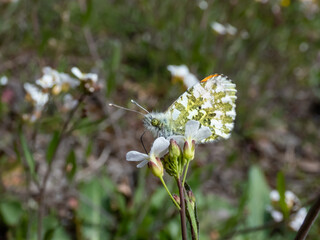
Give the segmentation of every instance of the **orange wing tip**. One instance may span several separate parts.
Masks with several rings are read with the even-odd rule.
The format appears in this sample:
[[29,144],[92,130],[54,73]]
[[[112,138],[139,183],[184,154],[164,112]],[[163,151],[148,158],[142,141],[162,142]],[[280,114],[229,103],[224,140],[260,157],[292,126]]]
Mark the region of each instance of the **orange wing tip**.
[[220,75],[218,74],[212,74],[214,75],[210,75],[205,78],[202,80],[201,81],[201,82],[205,82],[214,77],[216,77]]

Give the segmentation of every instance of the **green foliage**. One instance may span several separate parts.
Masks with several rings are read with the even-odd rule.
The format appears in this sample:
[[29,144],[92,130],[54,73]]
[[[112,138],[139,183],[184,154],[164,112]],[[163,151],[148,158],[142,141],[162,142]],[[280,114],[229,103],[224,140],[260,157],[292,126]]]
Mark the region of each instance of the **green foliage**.
[[35,170],[35,161],[29,147],[28,146],[27,141],[23,133],[20,133],[20,140],[22,149],[24,156],[24,158],[29,169],[31,176],[35,179],[37,178]]
[[289,210],[287,205],[285,201],[285,190],[286,192],[285,181],[284,176],[282,172],[279,172],[277,175],[277,189],[279,193],[280,197],[280,202],[279,200],[280,207],[283,213],[285,218],[287,219],[289,216]]
[[[249,171],[248,194],[247,210],[248,209],[247,223],[249,227],[255,227],[263,225],[265,222],[265,214],[267,205],[269,202],[269,194],[270,190],[267,184],[263,174],[260,168],[256,166],[252,166]],[[263,239],[266,237],[265,232],[259,232],[257,233],[253,233],[249,235],[249,239],[253,238],[258,239]]]
[[49,144],[46,154],[46,159],[49,164],[50,164],[53,158],[54,157],[57,150],[57,148],[59,144],[60,136],[59,131],[58,133],[57,131],[53,133],[52,138]]
[[11,199],[2,199],[0,202],[0,214],[4,222],[10,226],[14,226],[18,225],[18,224],[21,219],[23,213],[23,209],[20,202],[16,199],[15,200]]

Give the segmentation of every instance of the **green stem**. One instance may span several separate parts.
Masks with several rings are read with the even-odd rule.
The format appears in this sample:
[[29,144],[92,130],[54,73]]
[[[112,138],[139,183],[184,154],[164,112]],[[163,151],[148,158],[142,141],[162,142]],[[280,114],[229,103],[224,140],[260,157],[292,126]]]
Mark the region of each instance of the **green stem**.
[[186,178],[187,173],[188,171],[190,160],[188,160],[186,166],[183,178],[182,185],[183,186],[184,186]]
[[180,206],[179,205],[173,197],[166,185],[162,177],[159,177],[161,181],[167,192],[178,209],[181,210]]
[[184,192],[184,188],[181,184],[181,180],[182,179],[178,178],[176,179],[179,190],[180,199],[181,205],[180,214],[181,224],[181,228],[182,240],[187,240],[187,236],[186,219],[186,212],[185,201]]

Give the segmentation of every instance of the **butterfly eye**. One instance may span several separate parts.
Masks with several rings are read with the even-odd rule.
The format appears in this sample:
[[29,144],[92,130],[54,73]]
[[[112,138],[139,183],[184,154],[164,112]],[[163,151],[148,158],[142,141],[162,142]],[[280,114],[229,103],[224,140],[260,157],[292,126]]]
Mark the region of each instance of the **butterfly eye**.
[[154,118],[151,120],[151,125],[157,127],[160,125],[160,121],[158,119]]

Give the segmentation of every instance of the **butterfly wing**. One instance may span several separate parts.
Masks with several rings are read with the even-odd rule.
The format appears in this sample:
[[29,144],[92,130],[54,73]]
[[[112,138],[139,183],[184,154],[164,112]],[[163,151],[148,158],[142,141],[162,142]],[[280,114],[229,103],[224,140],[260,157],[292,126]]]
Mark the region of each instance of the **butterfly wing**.
[[209,76],[189,89],[184,93],[170,106],[166,112],[166,114],[169,120],[170,127],[175,134],[184,134],[185,126],[189,120],[194,120],[199,121],[202,126],[206,126],[210,128],[212,132],[211,136],[203,140],[202,142],[211,142],[221,138],[228,138],[234,126],[234,121],[236,114],[235,110],[236,92],[236,85],[227,77],[223,75],[215,74]]

